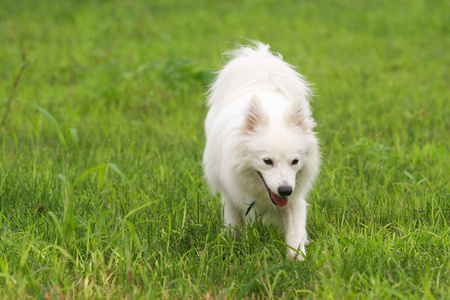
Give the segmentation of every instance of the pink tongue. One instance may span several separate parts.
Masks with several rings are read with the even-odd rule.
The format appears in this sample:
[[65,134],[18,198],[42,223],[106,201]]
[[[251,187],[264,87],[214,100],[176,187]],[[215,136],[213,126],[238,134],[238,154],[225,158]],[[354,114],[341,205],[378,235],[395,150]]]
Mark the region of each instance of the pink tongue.
[[285,197],[279,196],[275,194],[271,191],[270,191],[272,199],[277,205],[282,207],[286,205],[287,205],[288,201],[288,197],[284,196]]

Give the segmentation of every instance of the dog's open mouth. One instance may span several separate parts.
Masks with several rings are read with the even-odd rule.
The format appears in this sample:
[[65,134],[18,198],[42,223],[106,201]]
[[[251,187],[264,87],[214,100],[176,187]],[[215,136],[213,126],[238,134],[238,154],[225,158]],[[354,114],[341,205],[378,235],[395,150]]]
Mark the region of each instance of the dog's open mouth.
[[288,201],[288,197],[286,196],[279,196],[272,192],[268,187],[261,173],[258,170],[258,173],[267,191],[268,191],[269,197],[271,200],[275,205],[283,207],[283,206],[287,205]]

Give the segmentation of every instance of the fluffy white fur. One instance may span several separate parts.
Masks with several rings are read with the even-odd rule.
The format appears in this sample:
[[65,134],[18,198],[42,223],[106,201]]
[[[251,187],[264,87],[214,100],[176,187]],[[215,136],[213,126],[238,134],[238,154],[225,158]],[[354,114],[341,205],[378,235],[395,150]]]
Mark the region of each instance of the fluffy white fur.
[[[276,225],[285,233],[288,257],[303,260],[307,242],[306,220],[307,206],[306,197],[314,182],[319,171],[319,150],[318,141],[313,130],[315,123],[312,117],[309,102],[310,90],[305,80],[278,54],[270,53],[268,45],[257,42],[252,47],[246,46],[226,53],[230,59],[217,76],[209,91],[208,104],[210,108],[205,122],[206,140],[203,162],[206,179],[214,191],[221,193],[224,210],[224,221],[226,226],[235,229],[257,215],[262,215],[265,220]],[[245,214],[250,204],[256,200],[255,204],[247,216]]]

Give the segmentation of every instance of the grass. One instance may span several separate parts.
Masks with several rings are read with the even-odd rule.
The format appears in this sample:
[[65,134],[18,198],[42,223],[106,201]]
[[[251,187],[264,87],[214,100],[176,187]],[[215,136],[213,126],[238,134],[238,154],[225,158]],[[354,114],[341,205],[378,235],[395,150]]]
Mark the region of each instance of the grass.
[[[450,136],[448,3],[444,1],[303,1],[228,2],[182,1],[25,1],[5,1],[0,12],[0,74],[1,116],[9,108],[4,127],[0,128],[0,296],[5,299],[116,298],[224,298],[441,299],[450,299],[450,238],[449,141]],[[313,105],[323,156],[322,174],[309,198],[308,230],[311,241],[305,263],[286,260],[284,240],[274,227],[258,223],[249,225],[248,240],[231,239],[223,230],[219,196],[212,195],[205,183],[200,162],[204,144],[203,121],[206,114],[203,92],[221,63],[220,53],[243,41],[242,36],[269,43],[313,82],[316,95]],[[8,99],[21,65],[21,54],[27,51],[27,62],[13,99]]]

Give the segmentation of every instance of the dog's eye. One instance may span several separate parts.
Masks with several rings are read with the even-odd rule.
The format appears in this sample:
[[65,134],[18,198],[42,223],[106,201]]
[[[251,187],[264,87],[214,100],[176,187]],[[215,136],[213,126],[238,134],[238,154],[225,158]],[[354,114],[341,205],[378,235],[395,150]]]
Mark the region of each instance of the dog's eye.
[[297,165],[299,161],[298,159],[294,159],[292,162],[292,165]]
[[273,164],[273,160],[269,158],[264,158],[263,160],[266,165],[268,165],[272,166]]

